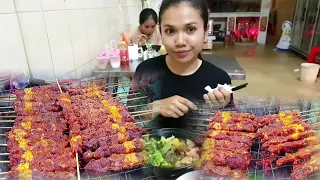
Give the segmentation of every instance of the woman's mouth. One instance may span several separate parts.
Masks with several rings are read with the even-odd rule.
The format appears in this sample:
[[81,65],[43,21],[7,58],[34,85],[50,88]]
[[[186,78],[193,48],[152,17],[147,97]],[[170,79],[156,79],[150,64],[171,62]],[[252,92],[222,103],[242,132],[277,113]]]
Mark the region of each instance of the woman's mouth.
[[188,56],[188,55],[190,51],[177,51],[176,53],[178,57],[183,58],[187,56]]

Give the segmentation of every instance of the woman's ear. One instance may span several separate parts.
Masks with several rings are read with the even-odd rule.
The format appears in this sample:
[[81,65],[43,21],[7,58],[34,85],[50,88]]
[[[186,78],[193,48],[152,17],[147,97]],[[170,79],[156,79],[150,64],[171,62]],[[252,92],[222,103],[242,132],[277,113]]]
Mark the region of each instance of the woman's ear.
[[209,25],[208,23],[206,30],[205,30],[204,43],[207,43],[208,41],[208,33]]
[[209,42],[208,41],[208,31],[205,31],[204,42],[205,43]]

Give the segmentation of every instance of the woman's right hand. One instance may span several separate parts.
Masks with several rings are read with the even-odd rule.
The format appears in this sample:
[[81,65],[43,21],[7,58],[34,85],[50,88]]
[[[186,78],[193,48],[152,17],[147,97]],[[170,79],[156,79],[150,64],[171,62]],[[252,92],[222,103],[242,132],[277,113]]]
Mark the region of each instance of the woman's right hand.
[[197,106],[187,99],[177,95],[168,98],[156,101],[153,104],[153,110],[158,113],[165,117],[169,117],[178,118],[182,116],[187,113],[190,109],[193,110],[197,110]]
[[138,37],[138,45],[139,47],[144,46],[148,43],[147,42],[148,37],[146,35],[142,34]]

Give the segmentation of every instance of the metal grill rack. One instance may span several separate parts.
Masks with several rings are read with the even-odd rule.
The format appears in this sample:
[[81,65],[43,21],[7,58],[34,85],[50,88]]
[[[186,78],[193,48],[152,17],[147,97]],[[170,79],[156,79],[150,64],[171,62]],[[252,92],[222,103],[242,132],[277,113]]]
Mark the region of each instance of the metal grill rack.
[[[118,96],[121,100],[128,108],[129,112],[135,115],[135,119],[138,124],[143,127],[147,130],[150,131],[158,127],[156,125],[153,121],[150,126],[151,117],[146,115],[136,116],[139,111],[146,112],[148,111],[146,105],[150,102],[155,101],[156,97],[152,88],[151,87],[139,90],[135,92],[129,92],[128,88],[131,84],[124,77],[125,81],[120,81],[118,77],[95,77],[91,78],[83,79],[81,81],[64,83],[60,83],[64,85],[79,84],[77,83],[85,84],[93,80],[103,80],[107,85],[105,90],[109,92],[114,96]],[[7,146],[5,133],[10,131],[15,121],[15,117],[10,117],[15,115],[14,110],[12,106],[15,99],[15,96],[12,91],[0,91],[0,162],[0,179],[5,179],[6,173],[10,170],[8,166],[9,161],[8,156],[9,154],[6,147]],[[135,170],[122,173],[117,173],[107,176],[126,176],[132,179],[137,179],[133,177],[136,173]],[[91,179],[90,175],[82,174],[87,177]],[[145,167],[140,170],[151,168],[149,167]],[[49,82],[49,84],[56,82]]]
[[[191,131],[200,133],[208,130],[209,120],[217,110],[241,113],[250,113],[255,114],[258,116],[262,116],[270,114],[276,114],[280,112],[296,112],[300,113],[301,118],[307,122],[312,124],[320,121],[320,100],[313,100],[300,98],[298,99],[288,99],[281,97],[248,97],[240,98],[231,102],[226,108],[219,108],[218,103],[211,108],[204,108],[194,112],[190,113],[190,115],[183,120],[184,128],[188,129]],[[262,145],[260,140],[256,140],[253,144],[250,150],[252,160],[247,173],[251,179],[258,180],[291,180],[290,175],[293,165],[287,165],[277,168],[275,165],[275,161],[270,161],[270,156],[266,153],[268,152],[260,150]],[[320,175],[320,172],[312,175],[307,179],[319,179]],[[203,101],[199,100],[198,105],[204,105]],[[275,156],[275,160],[284,156],[283,155]]]
[[[309,124],[319,122],[320,104],[320,100],[298,99],[293,100],[280,97],[245,97],[243,98],[237,97],[232,103],[225,108],[219,108],[218,105],[209,107],[204,105],[202,100],[196,102],[200,110],[191,112],[185,117],[182,124],[184,128],[190,130],[190,137],[194,134],[201,134],[208,129],[209,120],[218,109],[224,111],[253,113],[259,116],[270,114],[275,114],[281,112],[297,112],[301,113],[302,118],[308,120]],[[102,77],[108,85],[107,91],[115,95],[125,94],[124,96],[120,96],[120,98],[132,114],[137,114],[137,112],[146,112],[149,110],[146,104],[151,101],[157,99],[152,88],[141,89],[139,92],[127,92],[128,81],[119,80],[119,77]],[[261,150],[261,144],[258,140],[251,148],[251,152],[253,159],[248,172],[251,178],[256,180],[265,179],[271,180],[286,179],[290,179],[290,174],[292,167],[289,165],[278,168],[271,162],[267,164],[263,163],[260,167],[255,163],[260,162],[264,162],[268,160],[268,156],[264,156],[265,152]],[[11,91],[6,92],[0,92],[0,160],[5,163],[0,163],[0,179],[5,178],[4,173],[9,171],[8,164],[8,155],[6,148],[5,132],[10,131],[15,119],[11,117],[13,109]],[[155,177],[152,166],[148,166],[137,169],[124,172],[110,174],[103,176],[91,176],[82,172],[82,179],[107,179],[111,178],[125,180],[146,179],[144,180],[161,179],[161,177]],[[147,115],[135,117],[136,121],[143,127],[150,131],[161,127],[157,126],[157,122]],[[81,80],[81,83],[85,83],[91,80],[97,79],[97,77]],[[318,174],[314,174],[310,178],[315,180]],[[128,99],[135,99],[129,101],[126,96],[129,94]]]

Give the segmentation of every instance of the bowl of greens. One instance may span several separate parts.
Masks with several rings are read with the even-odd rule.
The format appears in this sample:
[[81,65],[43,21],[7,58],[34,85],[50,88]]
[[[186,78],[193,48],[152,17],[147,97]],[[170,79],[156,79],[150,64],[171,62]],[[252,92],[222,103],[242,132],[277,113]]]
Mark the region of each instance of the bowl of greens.
[[195,163],[199,160],[200,156],[200,146],[196,143],[201,134],[193,133],[181,129],[165,128],[150,132],[150,135],[145,139],[147,144],[146,150],[149,154],[149,164],[153,166],[153,171],[157,177],[168,177],[172,178],[174,177],[178,177],[184,174],[193,170]]

